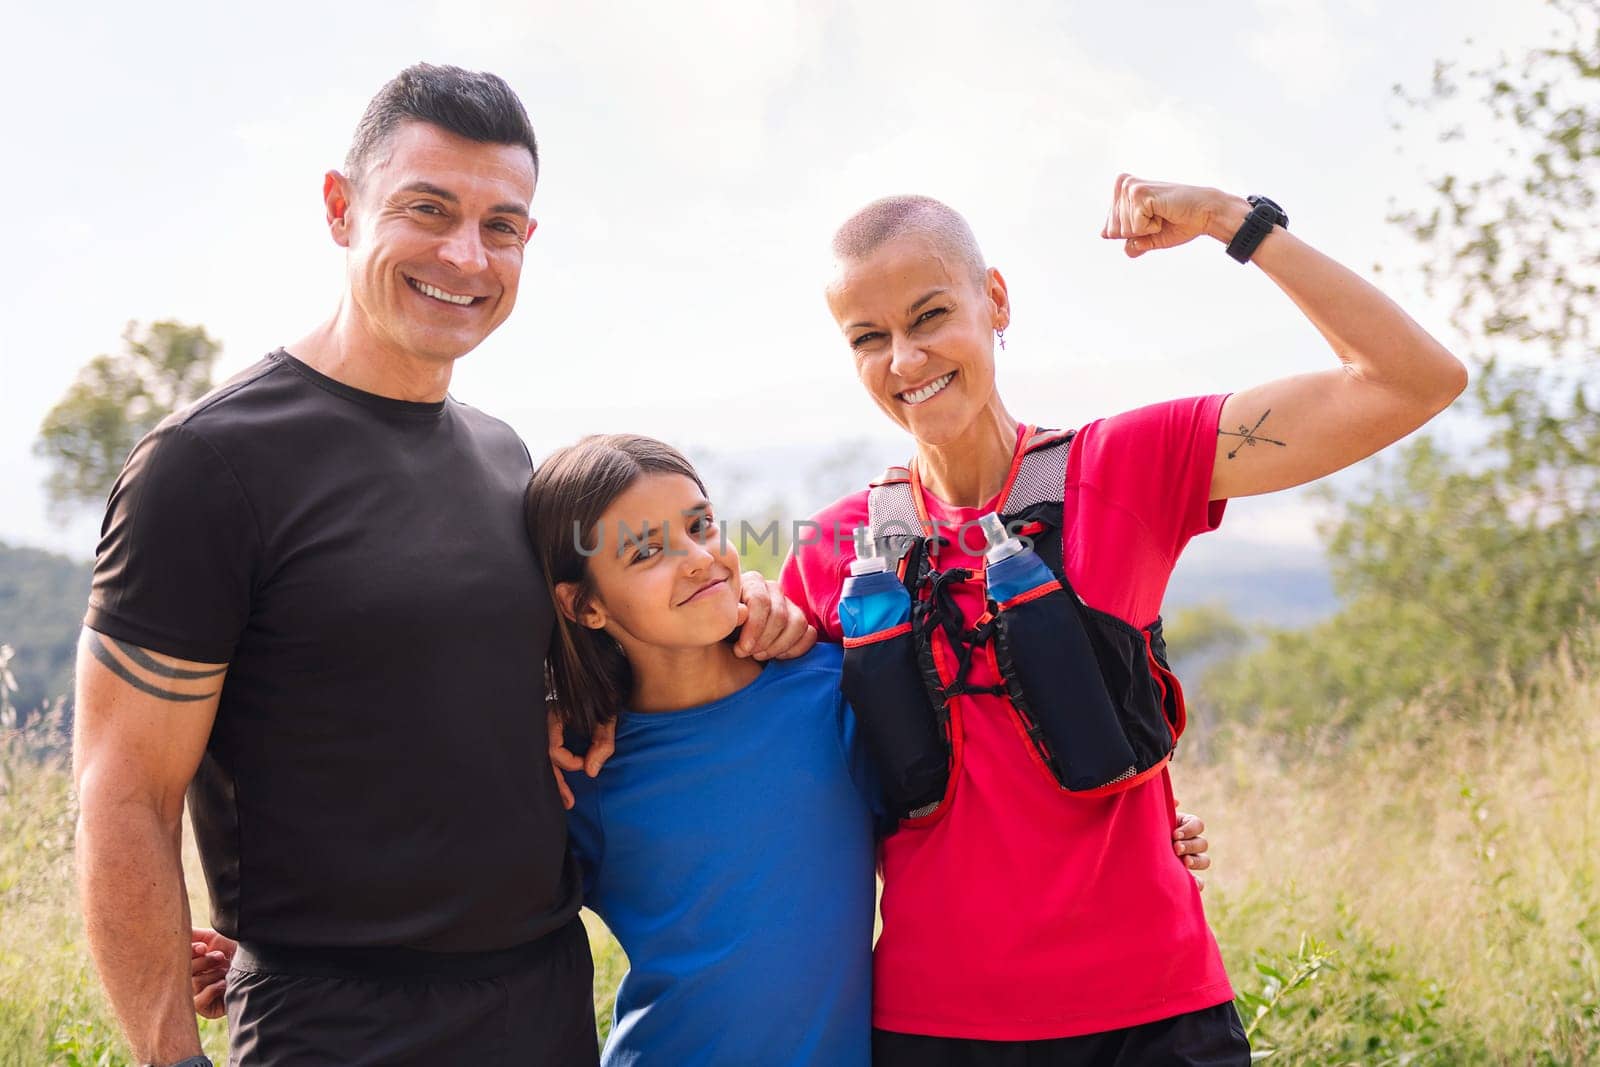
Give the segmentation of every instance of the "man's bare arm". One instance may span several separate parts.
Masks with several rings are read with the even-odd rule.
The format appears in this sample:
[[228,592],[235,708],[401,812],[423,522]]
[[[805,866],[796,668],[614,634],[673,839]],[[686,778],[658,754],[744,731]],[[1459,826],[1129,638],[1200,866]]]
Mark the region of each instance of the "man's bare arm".
[[156,654],[85,628],[78,646],[74,741],[74,773],[79,799],[76,845],[80,893],[91,950],[109,998],[137,1060],[160,1064],[178,1061],[201,1051],[190,992],[190,919],[181,862],[181,820],[185,791],[197,768],[211,730],[227,665],[194,663]]

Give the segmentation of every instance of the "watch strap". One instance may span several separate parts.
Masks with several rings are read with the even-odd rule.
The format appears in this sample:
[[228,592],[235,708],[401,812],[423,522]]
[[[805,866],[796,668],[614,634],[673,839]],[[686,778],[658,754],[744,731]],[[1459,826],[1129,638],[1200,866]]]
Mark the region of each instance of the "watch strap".
[[1266,235],[1277,225],[1286,223],[1286,218],[1280,223],[1282,211],[1271,202],[1263,198],[1251,197],[1252,208],[1226,248],[1226,253],[1241,264],[1247,263]]

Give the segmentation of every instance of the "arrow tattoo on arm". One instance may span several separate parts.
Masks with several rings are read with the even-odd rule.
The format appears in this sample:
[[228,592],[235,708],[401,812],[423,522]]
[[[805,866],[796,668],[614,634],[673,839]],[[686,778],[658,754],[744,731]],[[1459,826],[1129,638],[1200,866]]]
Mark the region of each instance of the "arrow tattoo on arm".
[[1254,447],[1258,442],[1286,448],[1286,442],[1264,436],[1258,433],[1272,409],[1267,409],[1252,428],[1241,423],[1237,431],[1218,430],[1218,436],[1230,436],[1240,438],[1240,442],[1225,456],[1230,460],[1236,457],[1245,446]]

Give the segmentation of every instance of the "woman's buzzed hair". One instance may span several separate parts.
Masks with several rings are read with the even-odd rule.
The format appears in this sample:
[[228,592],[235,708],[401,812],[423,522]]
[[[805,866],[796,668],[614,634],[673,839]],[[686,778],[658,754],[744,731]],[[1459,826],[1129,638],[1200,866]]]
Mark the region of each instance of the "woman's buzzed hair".
[[987,275],[987,264],[970,226],[962,215],[942,202],[923,195],[898,195],[875,200],[852,215],[835,233],[832,244],[833,255],[847,262],[864,258],[889,241],[908,233],[926,234],[965,264],[980,286]]
[[405,122],[418,121],[432,124],[468,140],[490,144],[522,145],[530,152],[536,176],[539,170],[539,152],[533,128],[520,99],[503,79],[491,73],[470,71],[455,66],[418,63],[402,71],[373,97],[358,124],[345,160],[345,176],[358,185],[394,132]]

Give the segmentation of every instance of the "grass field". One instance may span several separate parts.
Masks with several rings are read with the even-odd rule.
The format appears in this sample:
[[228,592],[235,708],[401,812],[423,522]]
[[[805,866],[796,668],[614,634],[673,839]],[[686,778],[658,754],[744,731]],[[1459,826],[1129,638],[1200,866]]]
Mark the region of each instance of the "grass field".
[[[1533,685],[1486,696],[1473,709],[1419,705],[1367,726],[1359,737],[1297,747],[1292,758],[1272,736],[1233,726],[1213,738],[1209,762],[1179,761],[1173,775],[1185,806],[1205,814],[1216,861],[1205,900],[1257,1048],[1274,1062],[1317,1064],[1600,1064],[1600,767],[1600,680],[1570,662],[1553,667]],[[13,744],[0,755],[0,1067],[127,1063],[93,977],[71,891],[71,795],[63,766],[23,758]],[[611,993],[626,963],[596,922],[596,1006],[603,1032],[609,1025]],[[205,1027],[206,1048],[220,1056],[226,1040],[220,1023]]]
[[1475,708],[1415,706],[1366,725],[1352,744],[1312,744],[1292,761],[1275,756],[1271,739],[1240,731],[1222,743],[1216,763],[1176,767],[1175,782],[1186,806],[1204,813],[1213,830],[1215,866],[1206,904],[1247,1019],[1298,971],[1316,971],[1309,984],[1284,996],[1254,1034],[1256,1048],[1280,1047],[1287,1063],[1580,1065],[1600,1060],[1600,679],[1568,659],[1522,689],[1484,696]]

